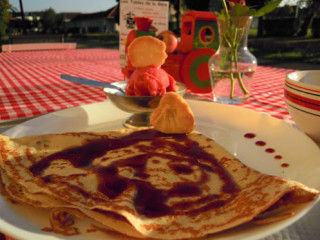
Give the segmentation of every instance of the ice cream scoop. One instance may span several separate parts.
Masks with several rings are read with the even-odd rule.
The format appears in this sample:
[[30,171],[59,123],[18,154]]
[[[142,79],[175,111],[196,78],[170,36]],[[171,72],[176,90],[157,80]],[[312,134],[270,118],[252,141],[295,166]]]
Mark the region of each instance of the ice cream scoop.
[[162,95],[167,92],[176,91],[175,81],[171,75],[170,75],[164,70],[158,66],[150,66],[136,69],[130,77],[128,83],[126,90],[126,95],[131,96],[151,96]]

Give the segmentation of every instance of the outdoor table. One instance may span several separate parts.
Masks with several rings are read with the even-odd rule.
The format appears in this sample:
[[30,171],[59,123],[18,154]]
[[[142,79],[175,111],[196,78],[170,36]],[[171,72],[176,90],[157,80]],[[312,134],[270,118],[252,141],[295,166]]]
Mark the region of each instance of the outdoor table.
[[[0,53],[0,126],[0,132],[13,125],[30,118],[55,111],[87,104],[106,101],[106,96],[101,88],[81,85],[60,79],[60,74],[70,75],[107,82],[112,82],[125,80],[120,68],[119,50],[101,49],[75,49],[73,50],[66,50],[22,52]],[[285,75],[295,70],[285,69],[270,67],[258,66],[252,86],[251,94],[248,100],[239,106],[268,114],[288,122],[293,123],[285,104],[283,90]],[[264,239],[285,239],[289,240],[308,239],[320,239],[319,225],[320,213],[320,204],[318,203],[310,212],[296,223],[281,231]],[[193,94],[210,99],[210,94]]]
[[[121,71],[119,61],[119,51],[107,49],[78,49],[76,50],[44,51],[0,53],[0,120],[5,121],[31,117],[63,109],[96,102],[105,101],[106,97],[103,91],[96,87],[85,86],[60,79],[60,74],[71,75],[108,82],[125,80]],[[283,92],[283,87],[285,75],[293,70],[259,66],[255,74],[255,78],[252,87],[252,93],[248,101],[241,106],[258,111],[264,112],[280,119],[286,119],[290,118],[289,114],[284,101]],[[209,98],[209,94],[201,94]]]

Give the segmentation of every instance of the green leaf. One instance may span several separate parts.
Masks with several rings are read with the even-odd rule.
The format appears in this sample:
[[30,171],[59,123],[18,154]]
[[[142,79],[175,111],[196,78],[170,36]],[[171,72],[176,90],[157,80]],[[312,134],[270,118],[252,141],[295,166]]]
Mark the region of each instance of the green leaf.
[[266,14],[271,12],[276,8],[278,7],[282,0],[270,0],[265,6],[255,12],[256,13],[251,16],[256,17],[260,17]]
[[248,6],[244,6],[241,4],[238,3],[234,5],[231,10],[230,15],[233,16],[250,16],[250,12],[251,12],[249,7]]

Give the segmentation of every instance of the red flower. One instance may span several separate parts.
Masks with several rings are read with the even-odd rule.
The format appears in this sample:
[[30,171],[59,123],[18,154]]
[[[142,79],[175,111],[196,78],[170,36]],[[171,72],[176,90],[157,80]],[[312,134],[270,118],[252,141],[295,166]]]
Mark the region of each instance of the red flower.
[[239,3],[245,6],[246,5],[245,0],[227,0],[227,2],[231,2],[235,4],[238,3]]

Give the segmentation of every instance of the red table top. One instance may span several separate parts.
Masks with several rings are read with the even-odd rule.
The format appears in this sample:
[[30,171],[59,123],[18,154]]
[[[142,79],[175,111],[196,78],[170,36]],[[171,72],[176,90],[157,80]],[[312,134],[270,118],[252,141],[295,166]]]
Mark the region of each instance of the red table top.
[[[111,82],[124,80],[120,67],[119,60],[119,51],[107,49],[77,49],[75,50],[45,51],[22,52],[0,53],[0,120],[9,120],[35,116],[55,111],[90,103],[105,101],[106,97],[103,91],[99,88],[81,85],[60,79],[60,74],[64,74],[76,76],[108,82]],[[251,95],[248,101],[240,105],[241,106],[269,114],[280,119],[291,120],[284,101],[283,90],[285,75],[293,70],[259,66],[255,74]],[[209,97],[209,93],[204,95]]]

